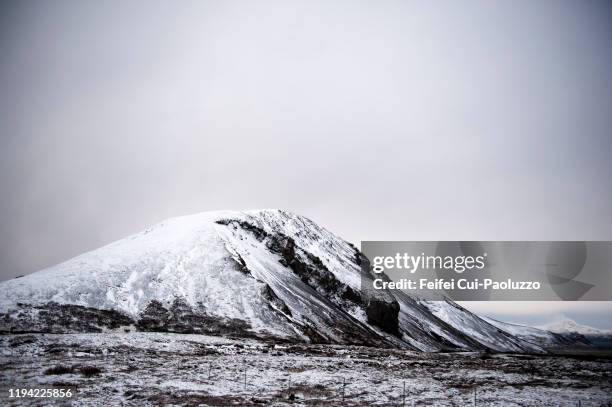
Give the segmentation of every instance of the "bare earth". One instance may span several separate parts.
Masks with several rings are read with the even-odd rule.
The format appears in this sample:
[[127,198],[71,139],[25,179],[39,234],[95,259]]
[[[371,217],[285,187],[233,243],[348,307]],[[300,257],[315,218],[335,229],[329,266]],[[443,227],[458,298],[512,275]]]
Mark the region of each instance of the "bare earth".
[[372,406],[473,406],[475,397],[477,406],[579,406],[612,406],[612,358],[605,354],[545,356],[463,353],[424,354],[407,351],[348,346],[281,344],[253,340],[163,333],[105,333],[101,334],[0,335],[0,385],[3,391],[0,405],[47,405],[49,400],[23,399],[8,399],[6,389],[51,386],[78,386],[77,396],[66,405],[111,405],[264,406]]

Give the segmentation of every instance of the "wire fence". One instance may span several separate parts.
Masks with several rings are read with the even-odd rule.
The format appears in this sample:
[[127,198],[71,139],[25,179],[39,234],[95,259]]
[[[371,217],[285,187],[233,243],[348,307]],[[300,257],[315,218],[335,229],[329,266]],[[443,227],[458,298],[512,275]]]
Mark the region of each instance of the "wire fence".
[[[370,405],[398,406],[405,407],[443,405],[460,405],[469,407],[510,404],[513,400],[496,396],[490,391],[480,391],[478,386],[460,391],[452,397],[452,402],[446,397],[441,395],[437,400],[429,395],[410,387],[409,381],[399,379],[390,379],[385,383],[387,389],[394,389],[392,393],[387,392],[383,400],[376,398],[371,388],[364,388],[363,380],[355,381],[340,375],[318,380],[304,380],[290,373],[286,373],[280,378],[277,369],[273,369],[277,374],[264,380],[252,381],[254,377],[261,378],[261,374],[267,373],[260,368],[253,368],[245,360],[238,368],[231,370],[217,366],[212,362],[208,364],[197,378],[201,383],[225,390],[226,395],[239,395],[270,400],[283,400],[287,402],[321,401],[335,405],[357,405],[361,406]],[[586,400],[578,400],[574,403],[568,401],[565,406],[592,407],[612,407],[612,402],[606,402]],[[522,406],[543,405],[522,400],[517,404]]]

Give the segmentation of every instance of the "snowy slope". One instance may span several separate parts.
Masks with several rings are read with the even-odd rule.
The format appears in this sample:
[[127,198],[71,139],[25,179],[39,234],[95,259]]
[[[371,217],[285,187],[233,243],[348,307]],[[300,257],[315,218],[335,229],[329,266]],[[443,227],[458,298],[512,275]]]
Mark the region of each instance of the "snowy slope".
[[480,317],[484,320],[513,336],[546,348],[555,347],[575,345],[575,342],[557,333],[552,332],[548,330],[536,328],[515,324],[498,321],[492,318],[486,317]]
[[463,308],[454,302],[448,300],[446,301],[419,301],[435,315],[439,318],[455,328],[460,330],[473,339],[490,349],[502,352],[506,351],[515,352],[544,352],[543,348],[529,341],[526,341],[514,335],[491,324],[487,321]]
[[210,212],[170,219],[129,237],[33,274],[0,283],[0,331],[32,331],[61,332],[119,329],[204,333],[222,335],[269,337],[287,340],[334,343],[354,343],[381,346],[396,346],[425,351],[461,349],[519,352],[541,352],[540,347],[493,325],[451,302],[419,302],[400,292],[365,293],[360,290],[362,274],[361,267],[362,255],[355,247],[304,217],[277,210]]
[[267,315],[264,301],[260,293],[264,285],[237,271],[239,268],[226,249],[226,243],[216,230],[221,227],[213,222],[224,213],[205,213],[200,215],[170,219],[144,231],[96,250],[79,256],[58,265],[21,278],[5,282],[0,285],[0,310],[6,310],[18,302],[37,304],[52,302],[71,304],[100,309],[113,309],[133,317],[138,316],[153,299],[167,305],[177,298],[181,298],[192,307],[203,301],[207,312],[220,317],[244,319],[253,325],[254,330],[270,330],[280,335],[289,332],[278,323],[278,319]]

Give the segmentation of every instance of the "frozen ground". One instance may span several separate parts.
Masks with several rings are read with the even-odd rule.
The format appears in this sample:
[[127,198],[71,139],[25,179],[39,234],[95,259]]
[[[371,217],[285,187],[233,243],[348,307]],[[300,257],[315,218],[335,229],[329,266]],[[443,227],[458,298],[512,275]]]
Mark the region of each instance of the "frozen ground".
[[[249,406],[258,405],[349,406],[384,405],[405,406],[472,406],[476,391],[476,406],[579,406],[606,406],[612,402],[612,359],[607,355],[551,356],[494,355],[474,353],[427,353],[348,346],[277,344],[252,340],[162,333],[106,333],[102,334],[22,335],[0,335],[0,386],[6,394],[6,387],[37,387],[53,385],[78,385],[78,395],[72,405],[116,405],[137,406],[156,405]],[[0,405],[26,405],[24,401],[11,404],[3,393]],[[50,368],[59,366],[58,371],[46,372]]]

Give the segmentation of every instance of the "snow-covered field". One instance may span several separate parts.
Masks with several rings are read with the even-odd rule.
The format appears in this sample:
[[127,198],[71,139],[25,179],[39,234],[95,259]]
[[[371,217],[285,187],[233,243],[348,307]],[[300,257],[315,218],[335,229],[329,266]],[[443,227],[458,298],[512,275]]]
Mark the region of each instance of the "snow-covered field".
[[[606,406],[612,402],[612,361],[610,357],[590,355],[580,357],[463,353],[418,353],[405,350],[333,345],[282,344],[252,340],[164,333],[105,333],[101,334],[0,335],[0,386],[6,394],[6,387],[78,386],[78,394],[72,405],[122,405],[135,406],[158,405],[246,406],[325,405],[340,406],[389,405],[469,406],[474,404],[474,392],[478,406],[578,406]],[[9,402],[4,393],[0,405],[24,405],[28,402]],[[86,375],[83,367],[98,367],[102,372]],[[45,372],[55,366],[63,367],[56,372]],[[45,405],[38,400],[31,405]]]

